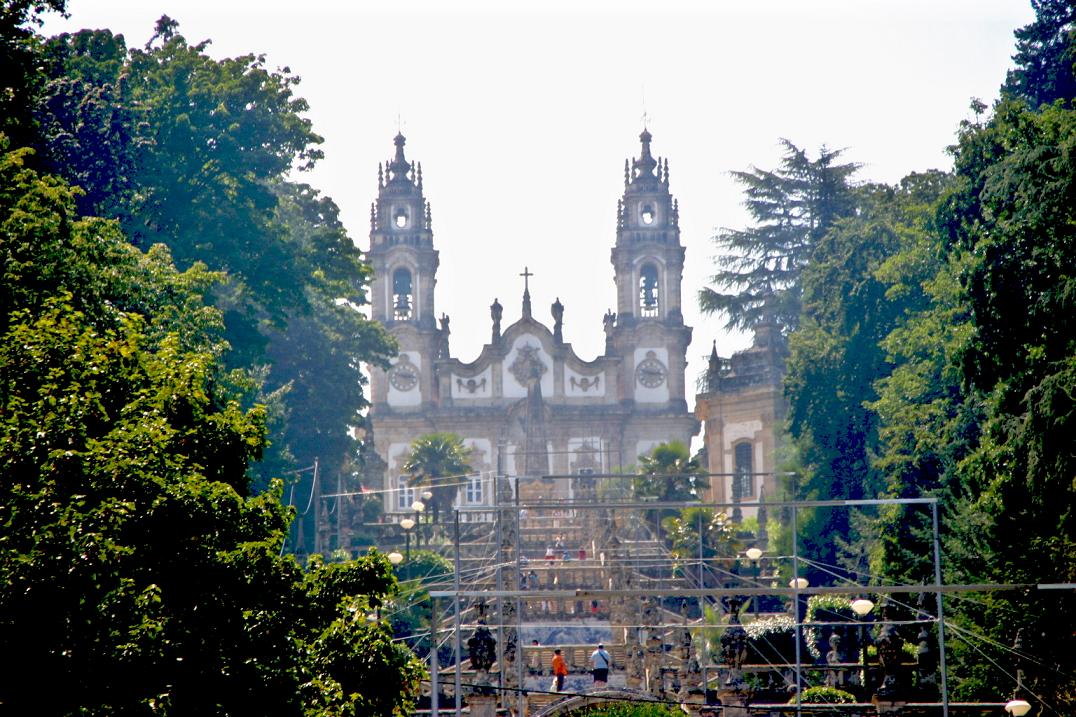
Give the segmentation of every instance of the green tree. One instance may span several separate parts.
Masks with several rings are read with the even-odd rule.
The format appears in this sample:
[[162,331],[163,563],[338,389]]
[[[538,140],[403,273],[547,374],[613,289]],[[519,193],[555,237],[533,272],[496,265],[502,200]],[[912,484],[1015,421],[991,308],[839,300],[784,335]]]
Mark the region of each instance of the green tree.
[[[115,223],[76,219],[74,190],[25,168],[26,150],[0,157],[0,295],[6,298],[0,321],[0,473],[0,519],[5,527],[0,542],[0,648],[18,656],[0,690],[0,702],[15,712],[54,714],[401,714],[411,709],[420,670],[407,650],[393,643],[388,626],[365,618],[396,591],[390,564],[380,555],[330,567],[314,561],[305,572],[280,550],[290,513],[279,502],[280,484],[257,498],[248,496],[248,469],[265,445],[263,408],[243,409],[230,391],[214,354],[175,332],[200,325],[197,281],[188,282],[159,255],[148,263],[115,232]],[[174,313],[145,318],[132,307],[170,305]],[[44,675],[64,689],[29,690]],[[132,286],[132,280],[155,280],[149,269],[165,279],[158,285]]]
[[4,70],[0,75],[0,132],[13,139],[17,147],[29,145],[36,134],[32,108],[33,100],[45,79],[40,72],[40,39],[34,28],[41,24],[40,15],[48,11],[66,12],[66,0],[4,0],[0,5],[0,65]]
[[[856,499],[877,497],[884,489],[884,481],[871,462],[878,445],[878,416],[868,403],[878,398],[873,386],[893,369],[880,343],[911,307],[889,292],[878,271],[901,248],[917,243],[931,228],[934,206],[947,181],[939,172],[907,176],[899,186],[869,185],[858,189],[856,215],[839,220],[816,242],[811,262],[802,271],[803,315],[799,329],[791,335],[786,391],[789,401],[789,429],[797,447],[804,474],[799,483],[800,499]],[[845,509],[818,509],[804,513],[800,546],[807,557],[832,566],[842,563],[851,570],[866,570],[872,548],[869,531],[855,514]]]
[[723,229],[713,238],[719,253],[715,260],[718,270],[710,279],[717,288],[703,288],[698,296],[704,313],[723,312],[727,317],[726,328],[746,330],[753,328],[764,320],[775,320],[785,334],[797,327],[801,311],[801,272],[810,259],[815,245],[838,218],[848,215],[854,208],[850,182],[859,165],[854,163],[838,163],[844,150],[832,150],[822,147],[816,159],[810,159],[805,151],[786,140],[781,140],[785,153],[779,167],[772,171],[754,168],[732,174],[745,188],[745,204],[756,225],[742,230]]
[[428,487],[432,494],[431,503],[434,523],[438,522],[441,511],[449,511],[465,474],[471,472],[471,451],[465,446],[461,437],[453,433],[431,433],[419,437],[412,444],[402,469],[412,476],[412,485]]
[[[360,461],[361,446],[348,429],[365,425],[361,411],[368,406],[364,390],[367,382],[360,359],[376,362],[388,360],[390,340],[380,325],[365,318],[358,308],[366,303],[366,288],[372,271],[340,222],[336,204],[307,185],[281,182],[274,187],[278,197],[276,216],[297,251],[295,272],[305,278],[306,311],[292,310],[286,315],[286,327],[267,329],[268,388],[286,387],[280,403],[287,414],[278,431],[279,451],[258,471],[263,481],[292,467],[292,460],[306,467],[318,458],[322,475],[343,477],[340,486],[351,491],[359,489],[357,478],[351,474]],[[300,484],[299,494],[306,494],[310,486],[305,482]]]
[[360,314],[370,273],[340,222],[336,205],[306,185],[285,180],[291,169],[306,169],[320,157],[319,139],[304,116],[308,105],[293,93],[299,80],[287,68],[271,71],[262,57],[249,55],[218,60],[207,55],[208,42],[187,43],[174,20],[164,16],[146,48],[132,49],[108,30],[83,31],[42,41],[41,62],[47,80],[36,95],[37,144],[45,166],[84,188],[78,208],[118,219],[127,235],[141,246],[162,241],[180,267],[203,264],[220,272],[210,295],[223,320],[227,364],[247,372],[250,398],[266,404],[272,441],[257,469],[259,485],[320,459],[322,475],[334,483],[348,481],[360,449],[350,434],[366,405],[360,363],[384,361],[390,343],[381,328]]
[[1076,7],[1068,0],[1030,0],[1037,17],[1032,23],[1015,31],[1017,52],[1013,57],[1016,66],[1008,72],[1002,91],[1009,96],[1023,98],[1033,108],[1059,100],[1071,101],[1076,99]]
[[655,499],[661,502],[675,502],[696,500],[709,484],[707,478],[701,474],[705,472],[699,461],[691,457],[687,446],[680,441],[662,442],[650,450],[647,454],[639,456],[638,471],[639,475],[634,479],[634,487],[636,495]]
[[[961,494],[952,518],[950,580],[965,582],[1067,582],[1076,577],[1076,525],[1071,508],[1076,502],[1076,456],[1066,435],[1076,419],[1076,333],[1074,325],[1076,226],[1076,111],[1051,105],[1034,112],[1021,102],[1004,102],[985,123],[964,125],[954,159],[960,181],[941,212],[951,241],[969,256],[961,277],[972,324],[968,344],[958,359],[965,399],[982,405],[979,442],[959,466]],[[1016,630],[1023,627],[1027,649],[1043,660],[1033,672],[1037,687],[1065,713],[1076,703],[1076,680],[1053,661],[1076,648],[1073,595],[1051,596],[998,595],[987,605],[960,605],[957,613],[996,643],[1009,644]],[[982,694],[998,680],[993,668],[968,654],[966,691]]]
[[[663,518],[662,525],[673,557],[689,564],[700,560],[700,553],[703,561],[718,557],[728,558],[737,556],[740,548],[733,526],[726,513],[703,507],[689,507],[681,510],[678,515]],[[722,578],[713,576],[713,571],[704,571],[702,587],[719,584]],[[697,574],[695,568],[685,568],[693,579]]]

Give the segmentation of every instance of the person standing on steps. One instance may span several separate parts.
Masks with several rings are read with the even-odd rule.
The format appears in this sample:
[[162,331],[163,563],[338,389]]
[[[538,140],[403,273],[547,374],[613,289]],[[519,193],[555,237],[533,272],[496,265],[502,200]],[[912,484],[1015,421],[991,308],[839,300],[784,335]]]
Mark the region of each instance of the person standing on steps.
[[598,644],[596,649],[590,656],[593,678],[595,686],[604,685],[608,682],[608,675],[611,664],[611,656],[604,648],[604,644]]
[[565,661],[562,655],[562,652],[559,648],[554,650],[554,655],[552,659],[552,668],[555,679],[555,691],[559,692],[563,691],[565,679],[568,674],[568,669]]

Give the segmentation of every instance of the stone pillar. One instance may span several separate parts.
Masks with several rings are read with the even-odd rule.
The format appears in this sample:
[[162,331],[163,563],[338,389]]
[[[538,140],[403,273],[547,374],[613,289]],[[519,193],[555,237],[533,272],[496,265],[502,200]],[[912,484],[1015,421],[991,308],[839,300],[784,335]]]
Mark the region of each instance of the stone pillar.
[[723,709],[720,714],[724,717],[751,717],[750,711],[748,705],[751,696],[749,692],[742,689],[726,688],[718,690],[718,698]]
[[472,694],[467,697],[467,704],[470,710],[471,717],[496,717],[497,711],[497,697],[493,694]]

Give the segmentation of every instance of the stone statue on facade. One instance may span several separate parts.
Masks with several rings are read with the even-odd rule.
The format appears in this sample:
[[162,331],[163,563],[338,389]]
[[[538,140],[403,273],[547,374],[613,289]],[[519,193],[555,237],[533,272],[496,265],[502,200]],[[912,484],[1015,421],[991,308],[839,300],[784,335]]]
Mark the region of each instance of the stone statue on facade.
[[441,358],[448,358],[450,353],[449,348],[450,324],[450,319],[448,315],[443,313],[440,319],[441,329],[440,327],[438,357]]
[[490,311],[492,320],[492,342],[495,343],[500,339],[501,333],[501,321],[503,313],[503,308],[496,297],[490,307]]
[[558,296],[550,308],[554,319],[553,340],[557,343],[563,343],[563,337],[562,332],[564,308]]
[[606,353],[611,354],[613,350],[613,333],[616,323],[616,313],[608,309],[603,318],[603,327],[606,337]]
[[893,610],[890,603],[886,603],[881,608],[882,619],[887,622],[883,626],[875,643],[879,662],[883,671],[882,681],[876,692],[877,697],[884,700],[892,700],[901,695],[903,686],[902,674],[903,646],[904,640],[896,626],[892,624],[893,617]]

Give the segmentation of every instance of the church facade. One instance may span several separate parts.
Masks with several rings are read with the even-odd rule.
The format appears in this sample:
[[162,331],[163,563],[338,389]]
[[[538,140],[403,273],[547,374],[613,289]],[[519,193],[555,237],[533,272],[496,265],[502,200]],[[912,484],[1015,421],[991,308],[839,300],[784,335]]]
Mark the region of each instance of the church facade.
[[551,326],[536,318],[526,282],[517,320],[505,326],[505,309],[495,298],[490,308],[490,339],[473,362],[463,362],[451,354],[449,317],[436,315],[435,302],[438,262],[428,203],[424,198],[421,166],[405,159],[405,137],[395,137],[395,156],[379,169],[377,200],[372,204],[369,258],[374,270],[371,291],[372,317],[383,323],[399,344],[399,352],[387,370],[372,367],[370,424],[374,448],[384,465],[385,512],[395,519],[408,512],[416,493],[402,467],[413,440],[431,432],[454,432],[471,448],[475,476],[461,481],[457,504],[477,506],[492,504],[490,477],[496,470],[521,480],[518,491],[525,497],[569,498],[576,481],[541,481],[540,476],[605,474],[629,466],[658,443],[677,439],[689,445],[699,425],[687,406],[686,356],[692,333],[681,313],[681,285],[685,251],[680,241],[677,203],[669,191],[668,162],[651,155],[651,134],[643,130],[639,157],[625,162],[624,183],[611,255],[617,307],[604,315],[605,350],[591,359],[579,357],[561,333],[564,308],[558,300],[550,309]]

